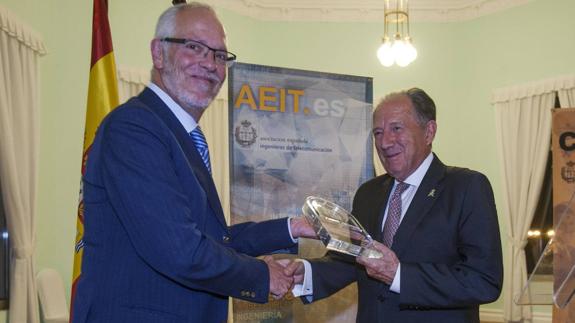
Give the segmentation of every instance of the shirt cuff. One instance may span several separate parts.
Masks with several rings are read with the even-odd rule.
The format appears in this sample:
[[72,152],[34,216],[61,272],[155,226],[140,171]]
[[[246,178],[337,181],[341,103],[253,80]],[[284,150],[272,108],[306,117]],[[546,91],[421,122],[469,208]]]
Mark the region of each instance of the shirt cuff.
[[290,237],[291,238],[293,243],[298,243],[298,238],[294,238],[291,231],[291,221],[292,217],[288,217],[287,220],[288,230]]
[[303,262],[305,270],[304,275],[303,284],[295,284],[292,289],[292,293],[294,297],[307,296],[308,301],[312,302],[313,288],[312,269],[311,265],[308,260],[302,259],[296,259],[296,261]]
[[396,293],[400,293],[400,280],[401,264],[398,264],[397,270],[391,285],[390,288],[390,290]]

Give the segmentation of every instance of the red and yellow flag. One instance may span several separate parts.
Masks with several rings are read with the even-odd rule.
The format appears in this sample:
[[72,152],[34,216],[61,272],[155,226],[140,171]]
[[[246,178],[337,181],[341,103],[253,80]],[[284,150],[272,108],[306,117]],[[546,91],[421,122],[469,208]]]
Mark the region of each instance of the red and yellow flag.
[[[94,139],[97,128],[100,123],[107,113],[117,106],[119,102],[115,63],[111,35],[108,18],[108,0],[93,0],[93,7],[92,38],[92,48],[90,74],[89,79],[84,141],[81,172],[84,176],[87,156]],[[83,219],[83,194],[81,188],[78,208],[77,227],[71,298],[71,308],[72,310],[74,300],[77,282],[81,272],[81,264],[83,252],[83,236],[84,232]],[[70,317],[70,321],[73,314],[71,310]]]

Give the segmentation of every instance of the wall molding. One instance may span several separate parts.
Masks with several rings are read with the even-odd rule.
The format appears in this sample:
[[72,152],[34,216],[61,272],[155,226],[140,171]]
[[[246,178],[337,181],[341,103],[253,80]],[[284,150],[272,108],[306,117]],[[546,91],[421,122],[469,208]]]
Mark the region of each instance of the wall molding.
[[[327,21],[338,22],[345,21],[378,22],[383,20],[383,8],[384,0],[334,0],[330,1],[320,0],[212,0],[211,3],[217,8],[224,8],[242,15],[265,21]],[[528,3],[532,0],[444,0],[440,1],[410,0],[410,17],[412,21],[425,22],[444,22],[465,21],[491,14]]]

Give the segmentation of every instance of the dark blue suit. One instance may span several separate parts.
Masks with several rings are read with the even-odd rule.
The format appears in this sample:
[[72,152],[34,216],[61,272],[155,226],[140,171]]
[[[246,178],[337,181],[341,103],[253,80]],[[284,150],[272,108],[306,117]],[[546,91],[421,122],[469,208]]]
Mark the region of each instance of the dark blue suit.
[[228,296],[255,302],[267,302],[269,290],[268,271],[265,262],[250,257],[286,248],[291,252],[297,247],[290,238],[286,219],[255,223],[245,223],[228,227],[212,179],[184,128],[165,104],[148,88],[138,96],[133,98],[110,113],[101,124],[88,158],[86,173],[83,179],[85,242],[81,277],[78,283],[73,312],[73,322],[163,322],[224,322],[227,317]]
[[[501,245],[497,214],[491,187],[486,177],[480,173],[466,169],[446,166],[435,156],[397,231],[391,248],[397,256],[401,264],[401,293],[396,293],[389,291],[389,285],[369,277],[362,266],[351,262],[335,260],[331,257],[312,262],[314,293],[314,301],[328,296],[351,282],[358,281],[358,322],[409,323],[479,323],[479,304],[496,301],[502,288],[503,273]],[[354,196],[353,213],[373,237],[380,241],[383,215],[394,181],[389,175],[382,175],[363,184]]]

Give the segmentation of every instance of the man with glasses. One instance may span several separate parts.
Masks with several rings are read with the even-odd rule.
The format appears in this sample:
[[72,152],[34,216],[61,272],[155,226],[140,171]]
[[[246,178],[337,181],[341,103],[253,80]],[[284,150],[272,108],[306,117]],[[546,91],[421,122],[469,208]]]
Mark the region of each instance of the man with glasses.
[[152,80],[148,87],[109,114],[100,126],[89,155],[83,180],[85,206],[83,272],[78,283],[73,312],[73,322],[224,322],[227,318],[228,296],[260,303],[267,302],[269,294],[277,298],[287,292],[292,283],[292,278],[284,275],[283,268],[270,258],[257,259],[253,256],[277,251],[292,252],[298,250],[294,238],[314,235],[312,229],[303,218],[283,219],[227,226],[212,177],[207,145],[198,124],[203,113],[220,89],[226,75],[226,69],[237,57],[226,49],[224,29],[212,8],[199,2],[171,7],[160,16],[151,48],[153,63]]

